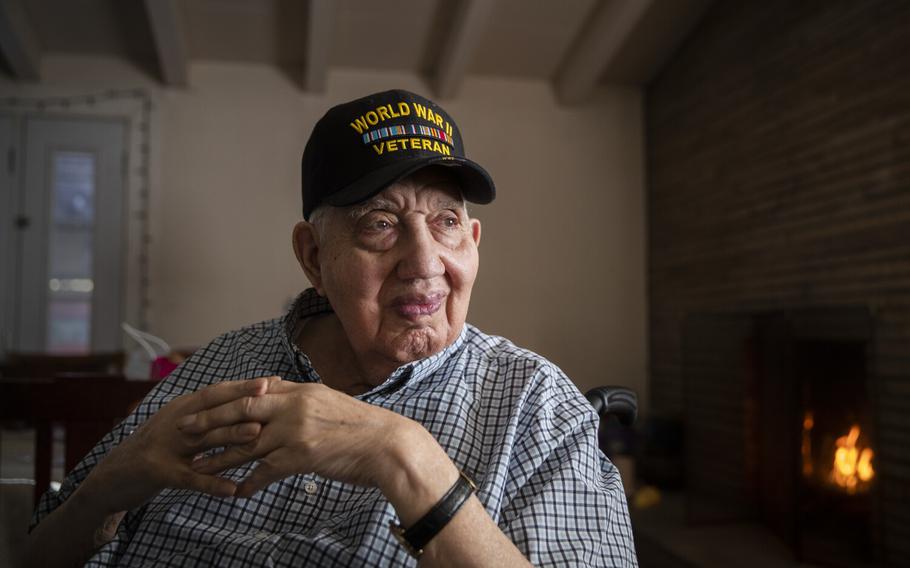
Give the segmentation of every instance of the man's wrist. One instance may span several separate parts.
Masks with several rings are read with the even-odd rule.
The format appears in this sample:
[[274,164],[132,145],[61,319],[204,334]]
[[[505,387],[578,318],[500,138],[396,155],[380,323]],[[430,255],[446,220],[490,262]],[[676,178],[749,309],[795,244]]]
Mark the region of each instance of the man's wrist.
[[464,472],[460,472],[460,477],[444,496],[424,515],[415,523],[406,528],[394,522],[390,522],[390,530],[402,546],[415,558],[419,558],[423,555],[425,547],[445,528],[471,496],[476,489],[474,482]]
[[429,432],[416,422],[412,422],[408,427],[402,428],[401,432],[392,437],[393,443],[384,456],[389,460],[386,466],[381,469],[383,473],[378,481],[380,489],[395,509],[403,526],[408,527],[426,514],[453,485],[459,478],[459,471]]
[[91,520],[93,525],[98,526],[104,522],[108,517],[119,512],[110,501],[109,497],[99,483],[90,474],[75,490],[65,502],[69,504],[80,512],[80,516],[87,520]]
[[[124,504],[125,500],[118,497],[118,488],[135,487],[140,481],[131,479],[124,481],[116,472],[104,467],[105,463],[103,459],[76,488],[67,501],[79,506],[86,518],[99,519],[103,520],[112,515],[118,514],[130,508]],[[110,459],[110,455],[104,459]]]
[[95,493],[92,481],[89,475],[63,503],[59,510],[66,511],[65,515],[68,519],[71,529],[83,531],[90,541],[86,541],[90,551],[96,549],[112,539],[126,511],[108,512],[104,497]]

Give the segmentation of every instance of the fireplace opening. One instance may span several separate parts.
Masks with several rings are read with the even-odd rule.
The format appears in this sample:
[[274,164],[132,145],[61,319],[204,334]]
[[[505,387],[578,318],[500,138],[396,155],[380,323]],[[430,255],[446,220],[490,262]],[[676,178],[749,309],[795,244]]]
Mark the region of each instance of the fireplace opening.
[[872,498],[875,480],[875,451],[872,441],[872,426],[866,384],[866,344],[858,341],[797,341],[794,346],[794,373],[799,391],[798,400],[798,417],[794,417],[792,431],[799,438],[798,477],[796,496],[796,544],[798,556],[803,560],[833,566],[856,566],[861,562],[871,560],[873,547],[871,526],[873,511]]
[[881,560],[881,526],[876,413],[870,355],[874,349],[874,318],[868,307],[800,308],[777,312],[694,314],[686,318],[683,336],[683,360],[685,407],[686,520],[691,525],[751,523],[756,522],[787,545],[796,560],[817,565],[837,567],[877,566]]

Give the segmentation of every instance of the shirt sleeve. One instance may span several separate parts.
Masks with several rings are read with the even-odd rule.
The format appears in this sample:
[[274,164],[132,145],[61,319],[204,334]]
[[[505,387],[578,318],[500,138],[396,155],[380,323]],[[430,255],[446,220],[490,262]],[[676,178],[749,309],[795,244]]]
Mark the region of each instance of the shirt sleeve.
[[598,416],[576,390],[575,395],[557,404],[541,403],[530,416],[524,433],[517,442],[514,455],[523,457],[514,465],[510,483],[517,487],[503,507],[499,523],[504,532],[535,566],[638,566],[625,495],[618,470],[600,451],[597,444]]

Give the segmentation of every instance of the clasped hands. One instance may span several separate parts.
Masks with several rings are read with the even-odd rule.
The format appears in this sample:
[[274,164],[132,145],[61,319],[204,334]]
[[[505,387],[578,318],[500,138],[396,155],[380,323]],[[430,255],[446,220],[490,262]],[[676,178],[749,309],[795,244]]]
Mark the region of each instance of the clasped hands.
[[[416,423],[393,412],[368,404],[319,383],[295,383],[275,377],[220,382],[169,401],[98,464],[86,481],[109,514],[139,506],[166,488],[186,488],[217,496],[249,497],[271,483],[297,473],[315,473],[324,477],[353,484],[382,487],[394,475],[392,459],[402,453],[396,450],[420,440],[426,432]],[[217,474],[223,471],[255,460],[259,462],[248,477],[238,484]],[[225,447],[222,452],[202,456],[208,449]]]

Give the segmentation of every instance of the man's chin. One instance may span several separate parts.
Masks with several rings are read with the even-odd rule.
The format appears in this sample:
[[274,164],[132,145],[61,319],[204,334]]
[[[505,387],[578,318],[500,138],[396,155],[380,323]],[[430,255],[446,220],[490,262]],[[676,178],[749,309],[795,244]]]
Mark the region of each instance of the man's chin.
[[402,364],[408,363],[431,356],[443,350],[446,346],[446,338],[445,334],[428,325],[423,326],[419,325],[404,330],[397,335],[391,343],[391,347],[395,354],[395,359]]

